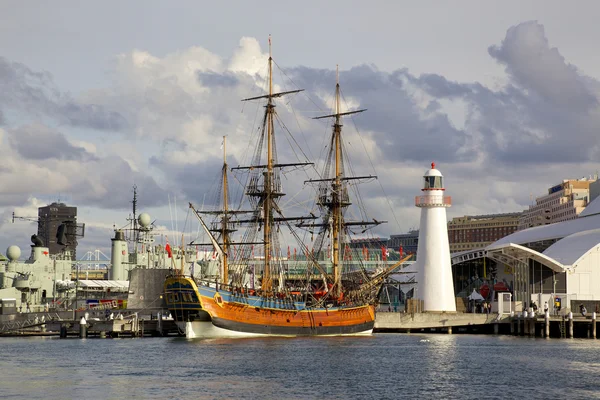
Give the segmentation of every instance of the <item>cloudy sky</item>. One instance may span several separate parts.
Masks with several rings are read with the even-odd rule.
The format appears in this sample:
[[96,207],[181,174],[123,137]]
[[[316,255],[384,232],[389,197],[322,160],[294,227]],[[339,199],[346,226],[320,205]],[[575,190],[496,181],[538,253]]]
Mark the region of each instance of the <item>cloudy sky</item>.
[[[277,65],[275,79],[277,90],[307,89],[279,104],[278,110],[282,120],[313,161],[319,162],[329,122],[310,119],[331,110],[336,63],[339,67],[345,108],[368,108],[367,112],[345,121],[347,144],[356,174],[379,174],[379,180],[362,189],[366,207],[375,211],[373,217],[390,221],[375,233],[384,236],[418,227],[419,213],[413,199],[420,191],[422,174],[434,160],[446,178],[447,193],[454,199],[447,216],[521,211],[548,188],[564,179],[593,175],[598,171],[600,112],[600,54],[597,50],[599,5],[593,0],[568,4],[556,1],[452,2],[306,1],[300,6],[262,2],[163,2],[143,1],[87,3],[65,1],[51,4],[0,1],[0,138],[3,152],[0,167],[0,250],[14,243],[26,249],[36,225],[22,220],[12,225],[10,215],[36,216],[38,207],[60,199],[79,208],[79,221],[86,223],[86,237],[80,241],[80,254],[98,248],[108,253],[113,226],[122,227],[129,212],[133,183],[138,187],[139,209],[150,212],[165,233],[173,230],[175,212],[179,230],[184,225],[187,201],[204,202],[221,164],[220,136],[227,135],[230,165],[243,164],[255,126],[258,105],[241,103],[239,99],[260,95],[264,90],[269,33],[273,35],[273,55]],[[288,176],[285,183],[292,198],[303,190],[302,182]],[[283,149],[279,157],[297,154]],[[279,142],[284,144],[289,136],[281,135]]]

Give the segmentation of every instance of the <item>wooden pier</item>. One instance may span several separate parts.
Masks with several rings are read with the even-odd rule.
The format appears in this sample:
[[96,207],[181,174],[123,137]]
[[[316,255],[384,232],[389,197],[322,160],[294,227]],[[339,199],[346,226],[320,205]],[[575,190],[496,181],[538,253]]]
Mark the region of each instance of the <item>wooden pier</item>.
[[169,312],[164,311],[152,313],[132,310],[112,310],[108,316],[105,312],[76,311],[78,312],[68,311],[41,313],[25,313],[6,316],[0,320],[0,336],[59,336],[63,338],[75,336],[80,337],[132,337],[181,335],[173,319],[162,317]]

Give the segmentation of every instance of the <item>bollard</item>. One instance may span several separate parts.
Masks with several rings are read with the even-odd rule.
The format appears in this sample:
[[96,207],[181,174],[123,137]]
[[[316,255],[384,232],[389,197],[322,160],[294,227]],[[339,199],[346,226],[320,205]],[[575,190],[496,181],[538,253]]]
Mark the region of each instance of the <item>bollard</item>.
[[101,331],[100,334],[100,338],[106,338],[106,331]]
[[517,317],[517,336],[520,336],[521,334],[521,314],[518,314]]
[[550,337],[550,326],[549,311],[546,311],[545,314],[545,337],[548,338]]
[[569,338],[573,338],[574,336],[574,325],[573,316],[572,312],[569,312],[568,316],[569,322]]
[[86,338],[87,336],[87,323],[85,317],[82,317],[80,321],[80,328],[79,337],[82,338]]
[[529,328],[528,313],[529,312],[525,311],[523,313],[523,326],[524,324],[523,330],[523,334],[524,336],[528,336],[530,327]]
[[595,339],[596,339],[597,335],[596,337],[596,314],[594,311],[592,314],[592,338]]
[[66,325],[62,324],[61,323],[60,330],[60,338],[66,338],[67,336],[67,329]]
[[447,332],[447,333],[451,335],[452,333],[452,328],[453,327],[449,326]]

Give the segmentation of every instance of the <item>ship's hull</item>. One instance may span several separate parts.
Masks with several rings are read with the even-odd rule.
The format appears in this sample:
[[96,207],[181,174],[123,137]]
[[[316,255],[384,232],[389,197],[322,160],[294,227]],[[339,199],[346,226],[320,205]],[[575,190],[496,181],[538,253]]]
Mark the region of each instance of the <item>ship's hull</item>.
[[210,321],[210,316],[207,312],[203,310],[199,299],[197,286],[193,279],[180,276],[172,276],[166,278],[164,284],[165,300],[166,306],[182,332],[186,331],[185,322],[204,321]]
[[194,294],[200,301],[195,305],[209,316],[210,321],[176,319],[181,330],[190,338],[205,338],[251,336],[330,336],[353,335],[368,335],[372,333],[375,317],[374,305],[366,305],[350,307],[308,308],[303,301],[287,301],[280,299],[266,299],[262,297],[239,293],[208,286],[198,285],[190,278],[178,277],[182,290],[194,289]]

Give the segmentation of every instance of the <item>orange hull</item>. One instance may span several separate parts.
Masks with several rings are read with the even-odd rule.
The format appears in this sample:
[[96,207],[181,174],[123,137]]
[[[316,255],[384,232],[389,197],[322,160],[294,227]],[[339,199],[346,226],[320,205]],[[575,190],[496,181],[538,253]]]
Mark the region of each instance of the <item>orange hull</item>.
[[200,299],[203,309],[211,315],[213,325],[220,328],[249,333],[283,335],[336,335],[364,333],[372,331],[375,318],[375,310],[373,305],[366,305],[355,307],[323,309],[309,309],[301,310],[264,307],[256,307],[236,301],[225,301],[218,295],[211,297],[201,295]]

